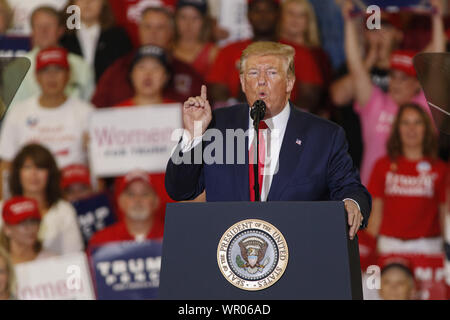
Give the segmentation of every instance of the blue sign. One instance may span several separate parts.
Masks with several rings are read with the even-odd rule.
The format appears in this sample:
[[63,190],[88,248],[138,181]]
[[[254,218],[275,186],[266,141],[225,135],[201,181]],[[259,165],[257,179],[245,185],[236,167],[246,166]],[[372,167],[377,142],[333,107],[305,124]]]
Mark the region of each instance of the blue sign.
[[156,299],[159,287],[162,247],[162,241],[152,241],[148,240],[143,242],[130,241],[109,243],[92,249],[90,259],[96,290],[98,300],[131,300]]
[[29,37],[12,36],[0,35],[0,55],[5,56],[11,57],[23,55],[31,50],[31,42]]
[[114,224],[117,220],[114,214],[108,197],[105,193],[101,193],[92,197],[74,202],[73,205],[77,213],[78,221],[85,245],[87,245],[90,239],[94,233],[103,229],[107,226]]

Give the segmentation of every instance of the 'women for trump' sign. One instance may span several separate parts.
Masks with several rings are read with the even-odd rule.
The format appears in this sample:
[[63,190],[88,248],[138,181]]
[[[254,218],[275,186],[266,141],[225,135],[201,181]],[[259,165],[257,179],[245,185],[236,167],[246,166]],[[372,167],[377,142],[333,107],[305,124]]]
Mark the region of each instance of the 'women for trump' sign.
[[139,169],[151,172],[164,172],[172,151],[181,136],[182,121],[181,104],[166,104],[148,107],[110,108],[95,111],[90,120],[90,145],[89,154],[92,173],[97,176],[103,177],[123,175],[135,169]]

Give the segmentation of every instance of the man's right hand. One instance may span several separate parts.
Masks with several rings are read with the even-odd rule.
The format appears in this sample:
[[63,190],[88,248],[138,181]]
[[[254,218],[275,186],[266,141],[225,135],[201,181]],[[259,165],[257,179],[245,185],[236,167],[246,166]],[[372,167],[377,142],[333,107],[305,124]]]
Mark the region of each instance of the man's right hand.
[[[183,118],[184,128],[189,132],[191,139],[195,138],[202,135],[206,130],[210,123],[212,119],[212,113],[210,104],[207,98],[207,88],[204,84],[201,88],[201,95],[196,97],[191,97],[184,103],[183,108]],[[197,129],[194,133],[195,123],[201,123],[201,130]]]

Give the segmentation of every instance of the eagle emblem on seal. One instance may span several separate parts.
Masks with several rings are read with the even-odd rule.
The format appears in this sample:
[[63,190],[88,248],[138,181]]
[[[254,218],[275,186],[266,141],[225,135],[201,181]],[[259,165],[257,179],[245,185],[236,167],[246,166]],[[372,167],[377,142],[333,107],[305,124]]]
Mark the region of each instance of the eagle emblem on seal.
[[245,269],[248,273],[253,274],[258,272],[262,272],[265,266],[270,262],[270,258],[265,257],[268,244],[264,239],[254,236],[245,238],[238,243],[240,248],[241,255],[236,255],[236,263],[240,268]]

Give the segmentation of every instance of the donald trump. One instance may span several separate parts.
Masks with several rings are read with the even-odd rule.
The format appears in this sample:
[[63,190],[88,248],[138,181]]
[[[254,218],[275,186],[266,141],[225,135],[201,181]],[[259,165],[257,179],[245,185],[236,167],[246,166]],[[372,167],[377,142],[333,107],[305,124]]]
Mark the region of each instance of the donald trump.
[[[256,196],[255,185],[260,184],[260,201],[344,201],[348,215],[349,235],[352,240],[359,229],[366,226],[371,208],[371,196],[360,182],[360,178],[347,151],[347,143],[343,129],[336,124],[299,110],[288,100],[295,83],[294,49],[290,46],[272,42],[254,42],[243,51],[240,62],[240,80],[242,89],[246,96],[247,103],[212,111],[207,96],[207,86],[202,87],[200,96],[190,98],[183,104],[183,121],[186,133],[180,141],[167,166],[165,181],[167,193],[176,201],[194,199],[205,191],[207,201],[254,201]],[[175,161],[175,157],[194,160],[196,152],[202,152],[213,142],[208,132],[212,130],[219,131],[225,137],[230,129],[236,132],[246,131],[244,149],[224,142],[222,149],[216,151],[234,159],[234,162],[188,161]],[[266,106],[266,112],[259,126],[259,135],[254,129],[250,110],[257,100],[263,100]],[[254,141],[257,134],[259,138],[258,180],[254,176],[252,160],[254,156]],[[238,161],[241,156],[246,157],[244,162]]]

